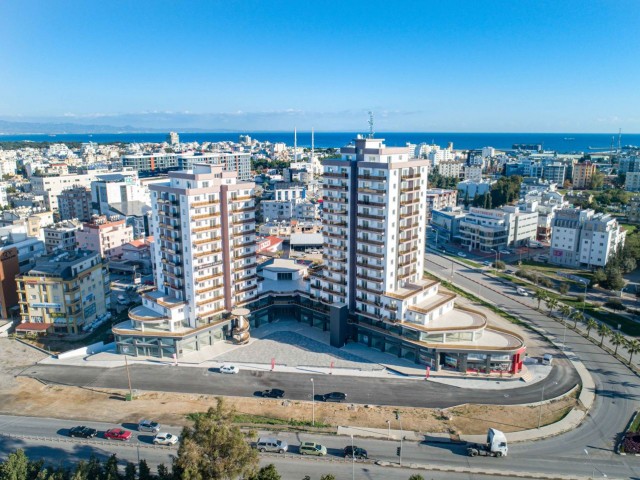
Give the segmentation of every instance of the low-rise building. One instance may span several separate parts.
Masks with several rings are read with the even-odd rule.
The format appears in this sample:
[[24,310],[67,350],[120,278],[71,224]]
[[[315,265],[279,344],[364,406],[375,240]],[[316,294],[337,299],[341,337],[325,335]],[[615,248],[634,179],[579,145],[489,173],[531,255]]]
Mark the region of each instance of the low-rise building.
[[590,209],[568,208],[557,211],[553,224],[551,242],[550,256],[549,261],[555,264],[572,267],[604,267],[617,250],[623,247],[626,235],[616,219],[607,214],[597,213]]
[[460,222],[465,218],[466,214],[461,207],[451,206],[438,210],[433,210],[432,213],[430,224],[436,233],[438,242],[442,239],[450,241],[458,240],[460,237],[459,232],[460,226]]
[[40,257],[33,268],[28,272],[16,277],[22,323],[38,323],[51,324],[54,331],[59,333],[76,334],[80,333],[83,327],[107,314],[110,306],[110,285],[108,272],[98,252],[78,250],[73,252],[57,253]]
[[479,250],[487,252],[510,246],[519,246],[528,245],[530,241],[536,240],[537,232],[538,213],[524,210],[519,207],[511,206],[505,206],[500,209],[469,208],[469,212],[460,224],[460,235],[462,242],[462,246],[471,250]]
[[264,238],[259,238],[257,242],[257,247],[256,254],[273,254],[282,251],[283,240],[277,237],[273,236],[269,236]]
[[428,223],[430,221],[433,210],[441,210],[447,207],[454,207],[457,203],[457,190],[436,189],[428,189],[426,192],[426,218]]
[[437,166],[439,174],[444,177],[461,178],[464,165],[464,163],[456,161],[441,161]]
[[79,248],[98,252],[102,258],[110,259],[122,256],[122,247],[133,240],[133,230],[131,226],[127,226],[125,220],[119,217],[94,216],[91,222],[84,223],[82,229],[76,233],[76,237]]
[[46,253],[49,254],[55,251],[72,251],[77,248],[76,233],[78,231],[82,228],[82,224],[77,220],[65,220],[48,226],[43,228]]

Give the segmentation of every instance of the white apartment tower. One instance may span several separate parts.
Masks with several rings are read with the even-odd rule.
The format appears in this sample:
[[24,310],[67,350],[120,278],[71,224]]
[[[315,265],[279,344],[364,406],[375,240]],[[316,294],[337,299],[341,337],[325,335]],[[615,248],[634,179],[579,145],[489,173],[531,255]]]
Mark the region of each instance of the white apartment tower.
[[[127,342],[140,336],[170,335],[175,337],[175,353],[179,356],[186,351],[196,349],[222,339],[224,335],[222,328],[229,329],[228,313],[254,299],[257,293],[254,182],[238,182],[236,172],[223,172],[223,166],[196,164],[191,171],[169,172],[169,182],[150,185],[152,208],[152,221],[155,240],[154,256],[156,291],[143,295],[143,304],[131,310],[129,314],[131,324],[115,326],[114,331],[121,352],[128,353]],[[157,355],[156,350],[147,353],[136,351],[138,355]],[[188,336],[198,331],[200,338],[193,339]],[[145,344],[155,344],[153,340],[146,339]],[[166,351],[159,356],[171,356]]]
[[312,286],[312,293],[326,302],[347,304],[350,311],[361,310],[379,313],[392,300],[386,295],[402,289],[405,285],[421,283],[423,275],[426,221],[425,202],[427,186],[428,159],[413,158],[408,147],[389,148],[385,146],[382,139],[356,138],[355,144],[341,149],[342,159],[324,161],[324,225],[326,270],[319,287]]

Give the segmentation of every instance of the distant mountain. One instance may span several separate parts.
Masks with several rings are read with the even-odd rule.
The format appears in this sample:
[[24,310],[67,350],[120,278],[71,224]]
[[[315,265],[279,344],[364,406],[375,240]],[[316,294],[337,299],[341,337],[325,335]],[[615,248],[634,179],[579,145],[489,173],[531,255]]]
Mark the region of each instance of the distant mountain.
[[166,129],[136,127],[129,125],[121,126],[67,123],[22,122],[0,120],[0,135],[19,134],[83,134],[106,133],[149,133],[166,132]]

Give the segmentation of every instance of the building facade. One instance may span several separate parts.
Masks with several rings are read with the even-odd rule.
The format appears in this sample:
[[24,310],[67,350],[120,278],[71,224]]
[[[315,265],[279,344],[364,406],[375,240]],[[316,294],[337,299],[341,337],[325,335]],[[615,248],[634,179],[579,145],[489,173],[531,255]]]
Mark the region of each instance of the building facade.
[[30,178],[33,193],[37,195],[43,195],[45,201],[45,205],[48,210],[59,210],[58,198],[61,193],[65,190],[77,187],[89,188],[92,182],[95,178],[95,173],[89,173],[87,174],[78,174],[58,176],[34,176]]
[[82,228],[82,224],[77,221],[65,220],[43,228],[46,253],[50,254],[56,251],[74,251],[77,247],[76,232]]
[[18,296],[16,282],[16,277],[19,273],[18,248],[11,246],[6,247],[0,247],[0,318],[5,319],[12,317],[12,309],[18,305]]
[[163,153],[154,154],[140,154],[126,155],[122,156],[122,161],[123,167],[129,167],[139,172],[151,173],[154,172],[165,172],[175,170],[190,170],[197,164],[223,165],[225,171],[232,172],[237,172],[239,180],[246,181],[251,180],[251,154],[242,152],[186,153]]
[[56,333],[79,334],[84,326],[90,324],[97,319],[103,318],[108,312],[110,307],[110,281],[106,266],[98,253],[84,250],[77,250],[73,252],[58,253],[41,257],[37,261],[35,266],[28,272],[16,277],[22,323],[40,323],[51,324]]
[[588,162],[578,163],[573,166],[572,179],[572,185],[574,189],[586,189],[591,187],[591,184],[594,173],[597,171],[596,164],[586,161]]
[[426,192],[426,216],[427,224],[430,222],[433,210],[441,210],[450,207],[455,207],[457,204],[457,190],[433,189],[428,189]]
[[76,187],[62,191],[58,196],[58,208],[61,221],[62,220],[66,220],[77,219],[84,222],[90,221],[92,215],[91,200],[91,190],[85,187]]
[[232,335],[234,320],[230,315],[234,308],[244,306],[254,300],[257,294],[254,183],[238,181],[236,172],[227,172],[219,165],[196,164],[191,171],[169,172],[169,182],[150,186],[153,212],[155,290],[142,295],[142,304],[129,312],[129,320],[113,327],[118,351],[125,354],[173,358],[203,348]]
[[118,217],[94,216],[91,221],[83,224],[82,229],[76,232],[76,238],[79,249],[98,251],[102,258],[110,259],[121,256],[122,252],[122,246],[133,240],[133,230],[131,226],[126,225],[125,220]]
[[465,249],[489,252],[510,246],[521,246],[528,245],[530,241],[535,241],[537,236],[538,220],[538,213],[524,210],[513,206],[505,206],[500,209],[486,209],[473,207],[469,209],[469,213],[460,221],[460,234],[462,245]]

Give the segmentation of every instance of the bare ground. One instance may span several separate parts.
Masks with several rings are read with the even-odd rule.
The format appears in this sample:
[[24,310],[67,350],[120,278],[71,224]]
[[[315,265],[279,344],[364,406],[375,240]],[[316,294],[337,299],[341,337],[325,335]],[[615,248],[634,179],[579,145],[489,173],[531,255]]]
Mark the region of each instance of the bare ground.
[[[215,397],[208,395],[180,394],[156,392],[141,392],[138,398],[131,402],[123,401],[125,391],[109,389],[95,389],[49,385],[44,385],[36,380],[14,376],[46,355],[13,340],[0,339],[0,413],[7,414],[102,421],[118,423],[135,422],[145,417],[152,417],[165,424],[178,425],[188,425],[187,414],[204,411],[215,404]],[[426,432],[445,432],[461,434],[484,434],[489,426],[510,432],[537,427],[539,407],[466,405],[445,410],[416,408],[402,408],[403,425],[415,431]],[[386,421],[395,419],[394,407],[315,403],[316,421],[333,426],[358,426],[374,428],[387,428]],[[313,414],[311,402],[292,401],[286,402],[267,399],[236,397],[231,401],[237,412],[282,419],[309,420]],[[558,421],[576,404],[575,395],[544,405],[542,409],[542,425]]]

